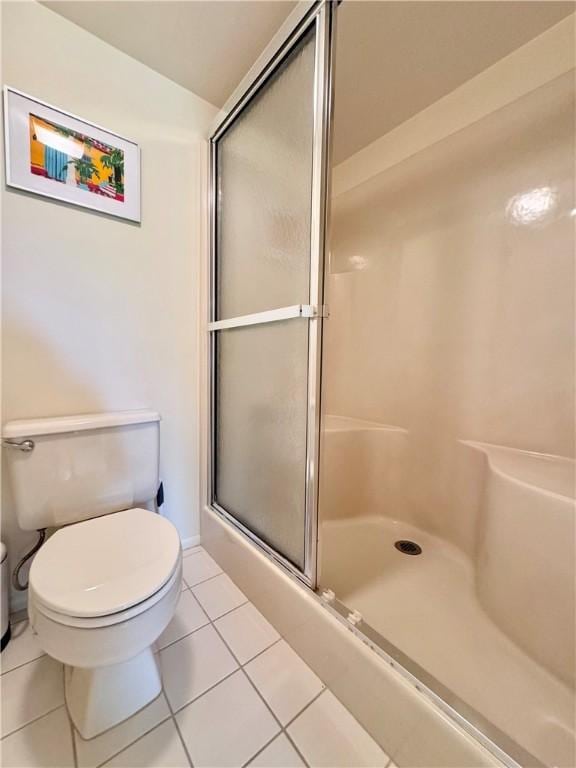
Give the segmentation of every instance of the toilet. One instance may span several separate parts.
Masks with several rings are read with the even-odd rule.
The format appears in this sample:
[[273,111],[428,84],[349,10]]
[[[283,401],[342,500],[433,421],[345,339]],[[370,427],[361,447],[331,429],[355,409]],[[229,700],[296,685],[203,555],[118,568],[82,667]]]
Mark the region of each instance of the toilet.
[[49,536],[35,556],[29,574],[28,610],[31,625],[44,652],[65,664],[65,699],[72,721],[82,736],[89,740],[135,713],[159,695],[163,686],[153,645],[172,618],[181,592],[182,556],[179,534],[172,523],[153,510],[159,483],[159,414],[143,410],[8,422],[3,428],[3,444],[7,460],[7,473],[18,523],[23,530],[48,529]]

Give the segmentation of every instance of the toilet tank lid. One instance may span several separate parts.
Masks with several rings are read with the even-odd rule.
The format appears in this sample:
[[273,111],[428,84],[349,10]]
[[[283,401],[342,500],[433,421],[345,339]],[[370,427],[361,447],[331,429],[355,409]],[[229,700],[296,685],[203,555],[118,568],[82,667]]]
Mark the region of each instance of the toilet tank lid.
[[14,420],[5,423],[2,430],[2,438],[9,439],[29,437],[52,434],[74,432],[145,423],[158,422],[161,418],[159,412],[141,409],[103,413],[53,417],[24,420]]

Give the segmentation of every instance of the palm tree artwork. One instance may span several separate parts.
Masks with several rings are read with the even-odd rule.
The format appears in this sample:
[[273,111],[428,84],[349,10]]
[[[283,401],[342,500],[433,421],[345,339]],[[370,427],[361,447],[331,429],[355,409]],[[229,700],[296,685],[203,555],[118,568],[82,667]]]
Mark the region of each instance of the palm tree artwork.
[[[41,116],[29,113],[30,151],[30,173],[51,181],[67,185],[64,195],[76,197],[76,190],[82,190],[78,196],[78,204],[89,205],[84,193],[90,193],[120,204],[125,202],[125,161],[131,158],[124,149],[120,149],[104,141],[102,136],[94,137],[65,126],[54,123]],[[107,205],[102,208],[109,212],[119,212],[119,206]],[[131,167],[127,164],[126,169],[131,171]]]
[[86,185],[91,181],[93,176],[100,178],[99,172],[97,168],[93,163],[91,158],[83,157],[69,161],[69,163],[73,164],[79,176],[80,184]]
[[81,158],[74,158],[68,161],[67,165],[73,165],[79,177],[79,184],[87,186],[94,176],[99,179],[100,175],[98,168],[94,164],[90,152],[91,152],[92,144],[89,139],[85,139],[85,151]]
[[111,180],[118,194],[124,194],[124,184],[123,180],[124,176],[124,153],[120,150],[116,148],[112,148],[111,152],[102,154],[101,161],[103,167],[111,169],[113,172],[113,177]]

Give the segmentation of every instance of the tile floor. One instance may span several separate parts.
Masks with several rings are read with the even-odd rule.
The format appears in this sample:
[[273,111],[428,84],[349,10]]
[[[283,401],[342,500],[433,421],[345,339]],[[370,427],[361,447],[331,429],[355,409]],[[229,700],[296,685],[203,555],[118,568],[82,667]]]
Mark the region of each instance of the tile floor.
[[2,768],[68,767],[165,768],[240,766],[267,768],[290,768],[300,766],[366,766],[393,767],[386,754],[265,619],[201,547],[185,551],[183,592],[175,617],[156,643],[165,689],[157,699],[127,721],[88,741],[81,738],[69,721],[64,704],[62,665],[43,654],[26,619],[12,624],[13,639],[1,656]]

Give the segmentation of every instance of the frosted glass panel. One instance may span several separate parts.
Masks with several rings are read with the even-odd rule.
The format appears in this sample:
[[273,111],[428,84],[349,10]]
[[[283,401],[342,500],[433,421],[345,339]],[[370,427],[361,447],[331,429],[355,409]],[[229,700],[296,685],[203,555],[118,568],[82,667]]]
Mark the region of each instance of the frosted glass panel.
[[314,35],[310,32],[217,143],[217,233],[216,318],[224,319],[289,305],[308,303],[311,211],[314,73]]
[[238,328],[218,332],[216,339],[216,446],[215,501],[263,540],[300,568],[304,565],[304,548],[308,322],[304,320],[292,320]]

